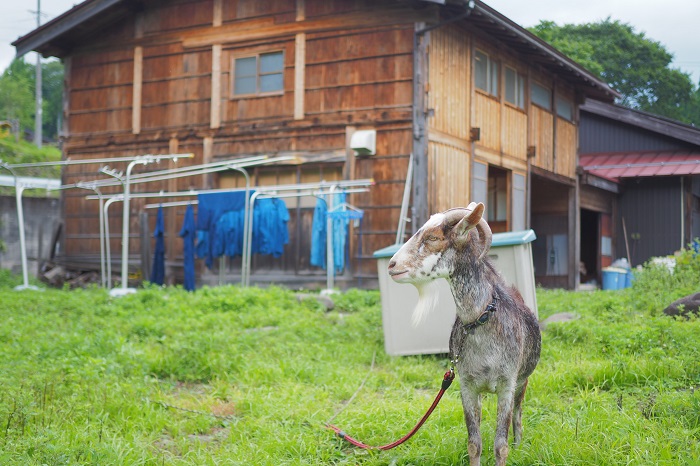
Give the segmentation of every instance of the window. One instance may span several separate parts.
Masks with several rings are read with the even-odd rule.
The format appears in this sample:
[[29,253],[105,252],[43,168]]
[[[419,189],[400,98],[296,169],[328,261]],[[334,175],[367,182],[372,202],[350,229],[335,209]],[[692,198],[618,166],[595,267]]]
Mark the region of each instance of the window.
[[[508,180],[506,171],[496,167],[489,167],[488,178],[487,220],[490,224],[498,222],[507,222],[507,212],[508,202],[507,198],[508,188]],[[503,225],[504,229],[500,231],[505,231],[505,225]]]
[[283,91],[284,56],[282,52],[272,52],[234,59],[233,83],[232,87],[234,96],[244,95],[273,93]]
[[524,110],[525,104],[525,82],[524,77],[515,70],[509,67],[505,67],[505,86],[504,95],[506,102],[507,102]]
[[476,49],[474,60],[474,72],[475,86],[480,89],[496,97],[499,95],[498,86],[499,75],[498,70],[499,66],[498,62],[494,61],[486,54]]
[[560,96],[556,96],[556,111],[558,116],[567,120],[572,121],[574,120],[574,110],[573,105],[571,101]]
[[531,86],[531,102],[547,110],[551,111],[552,107],[552,102],[551,93],[550,89],[533,82]]

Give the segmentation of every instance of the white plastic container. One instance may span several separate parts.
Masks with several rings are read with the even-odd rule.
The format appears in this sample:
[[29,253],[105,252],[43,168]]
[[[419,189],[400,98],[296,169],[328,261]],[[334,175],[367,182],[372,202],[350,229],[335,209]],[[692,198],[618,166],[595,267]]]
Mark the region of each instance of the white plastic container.
[[[447,280],[439,279],[439,299],[437,308],[418,326],[412,326],[411,317],[418,300],[418,293],[415,287],[409,284],[398,284],[391,279],[388,273],[388,261],[402,245],[393,245],[374,252],[377,261],[382,307],[382,317],[385,345],[385,351],[390,355],[407,355],[447,353],[449,349],[449,336],[456,317],[456,307]],[[519,290],[530,309],[537,315],[534,270],[531,243],[536,237],[533,229],[523,231],[494,234],[489,256],[506,281],[515,285]]]

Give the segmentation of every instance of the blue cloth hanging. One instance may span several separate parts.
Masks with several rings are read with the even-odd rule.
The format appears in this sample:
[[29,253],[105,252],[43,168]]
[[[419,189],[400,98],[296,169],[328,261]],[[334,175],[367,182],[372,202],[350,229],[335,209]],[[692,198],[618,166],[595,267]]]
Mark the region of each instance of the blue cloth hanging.
[[312,223],[311,253],[310,260],[310,265],[318,267],[326,268],[326,247],[327,239],[326,232],[327,228],[326,224],[327,212],[327,204],[324,198],[318,197],[314,211]]
[[194,211],[192,205],[188,205],[186,210],[182,227],[179,236],[183,238],[183,251],[184,259],[183,263],[184,271],[184,288],[189,291],[195,291],[195,258],[194,254],[195,250],[195,245],[194,241],[196,232],[195,227]]
[[241,255],[242,249],[244,213],[246,201],[245,191],[213,193],[198,194],[198,201],[199,209],[197,221],[197,240],[196,253],[197,257],[205,259],[205,263],[208,268],[212,267],[214,257]]
[[312,226],[311,265],[321,267],[325,270],[327,267],[327,260],[326,256],[327,246],[327,224],[326,220],[330,218],[332,222],[333,233],[332,237],[333,245],[333,258],[335,273],[341,273],[345,266],[348,247],[347,240],[349,221],[352,219],[361,219],[364,214],[360,211],[347,209],[342,207],[338,210],[336,208],[346,203],[346,193],[338,193],[334,195],[334,209],[328,213],[325,200],[319,198],[315,208]]
[[159,285],[163,285],[165,272],[165,256],[164,233],[164,219],[163,208],[159,207],[157,214],[156,226],[153,235],[156,240],[154,256],[150,280],[153,283]]
[[288,244],[289,240],[288,226],[287,225],[290,218],[286,204],[281,199],[267,198],[256,200],[254,208],[251,252],[263,255],[271,255],[276,258],[280,258],[284,251],[284,245]]

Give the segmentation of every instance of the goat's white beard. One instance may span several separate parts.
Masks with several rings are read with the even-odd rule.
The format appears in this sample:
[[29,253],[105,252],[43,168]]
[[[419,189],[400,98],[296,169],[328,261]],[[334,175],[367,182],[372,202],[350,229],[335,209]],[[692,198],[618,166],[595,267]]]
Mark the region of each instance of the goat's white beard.
[[411,321],[414,327],[418,327],[433,310],[437,307],[439,299],[439,286],[437,280],[431,280],[429,281],[413,283],[418,291],[418,301],[412,315]]

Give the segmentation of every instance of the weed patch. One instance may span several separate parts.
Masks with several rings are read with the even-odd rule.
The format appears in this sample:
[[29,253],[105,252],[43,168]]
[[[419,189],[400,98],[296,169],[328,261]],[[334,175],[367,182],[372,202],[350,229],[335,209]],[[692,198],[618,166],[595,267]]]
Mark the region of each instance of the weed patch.
[[[323,428],[324,422],[343,408],[334,422],[369,444],[384,444],[403,436],[425,412],[437,391],[448,359],[444,356],[388,357],[384,352],[379,292],[354,290],[334,297],[335,308],[329,312],[312,299],[299,302],[290,290],[229,287],[205,288],[190,294],[178,288],[147,287],[136,294],[114,299],[101,289],[47,290],[41,293],[13,292],[16,277],[0,272],[0,465],[70,464],[161,465],[221,464],[302,465],[468,464],[466,435],[457,380],[425,427],[409,443],[389,452],[364,452],[351,447]],[[508,460],[515,465],[574,464],[695,464],[700,463],[700,350],[697,346],[699,319],[671,319],[660,312],[667,303],[698,287],[698,276],[682,270],[672,278],[655,268],[648,275],[639,275],[632,289],[613,292],[572,293],[558,290],[538,290],[540,319],[559,312],[575,312],[579,320],[550,324],[544,333],[541,364],[531,378],[523,415],[525,433],[522,445],[513,449]],[[484,464],[493,464],[493,425],[496,415],[495,397],[486,396],[483,405]],[[347,403],[365,378],[365,383],[351,404]]]

